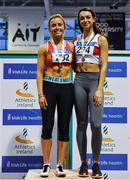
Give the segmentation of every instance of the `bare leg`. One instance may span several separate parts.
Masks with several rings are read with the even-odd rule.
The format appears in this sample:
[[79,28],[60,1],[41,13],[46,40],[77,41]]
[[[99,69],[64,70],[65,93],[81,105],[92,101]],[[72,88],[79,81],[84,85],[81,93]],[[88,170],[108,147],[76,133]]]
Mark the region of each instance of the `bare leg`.
[[51,149],[52,145],[52,139],[41,139],[41,144],[43,156],[44,164],[49,164],[50,156]]
[[59,165],[63,165],[64,163],[64,161],[65,159],[68,146],[68,142],[58,141],[58,163]]

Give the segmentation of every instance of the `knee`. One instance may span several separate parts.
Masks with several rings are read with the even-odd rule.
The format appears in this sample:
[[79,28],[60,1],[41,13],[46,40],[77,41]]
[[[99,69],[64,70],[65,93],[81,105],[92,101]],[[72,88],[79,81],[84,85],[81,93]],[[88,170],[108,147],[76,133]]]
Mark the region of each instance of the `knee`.
[[83,120],[81,123],[80,121],[77,125],[78,129],[82,131],[85,129],[86,129],[86,124]]
[[96,129],[100,129],[101,127],[101,121],[96,120],[91,123],[92,128]]
[[92,133],[96,135],[101,134],[102,133],[101,128],[101,126],[91,126]]
[[63,135],[59,135],[58,138],[59,141],[68,142],[69,140],[69,135],[65,134]]
[[52,129],[48,127],[44,127],[43,126],[42,131],[41,137],[44,139],[51,139],[52,137]]
[[58,136],[58,140],[61,141],[67,141],[65,142],[69,141],[69,130],[65,130],[64,132],[63,129],[61,133],[59,130]]

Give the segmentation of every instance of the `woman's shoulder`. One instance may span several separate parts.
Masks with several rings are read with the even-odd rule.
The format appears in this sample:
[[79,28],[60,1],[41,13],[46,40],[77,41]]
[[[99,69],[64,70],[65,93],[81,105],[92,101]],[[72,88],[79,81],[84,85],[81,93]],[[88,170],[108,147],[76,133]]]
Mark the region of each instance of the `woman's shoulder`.
[[102,41],[107,40],[106,36],[103,34],[97,34],[100,41],[101,39],[101,41],[104,40]]
[[98,39],[98,43],[100,47],[108,47],[108,42],[107,38],[103,35],[100,35]]
[[102,43],[106,43],[107,41],[107,39],[104,35],[100,34],[99,35],[99,39],[98,37],[99,44]]
[[45,43],[46,44],[41,44],[38,49],[38,53],[42,53],[47,51],[47,44]]

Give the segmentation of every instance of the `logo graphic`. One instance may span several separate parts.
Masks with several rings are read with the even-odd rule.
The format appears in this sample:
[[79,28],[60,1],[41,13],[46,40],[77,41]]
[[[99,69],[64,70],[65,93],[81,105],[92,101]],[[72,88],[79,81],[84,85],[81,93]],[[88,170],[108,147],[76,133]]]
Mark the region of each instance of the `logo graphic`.
[[100,30],[104,32],[107,37],[108,35],[108,30],[109,24],[106,22],[99,22],[101,23],[97,22],[96,25],[97,25],[99,29],[102,29]]
[[10,173],[8,172],[17,173],[23,173],[25,174],[30,169],[42,169],[43,163],[43,159],[41,155],[37,155],[31,154],[31,156],[26,153],[25,155],[24,153],[24,156],[19,155],[3,156],[2,157],[2,172]]
[[109,151],[110,153],[114,152],[116,145],[114,141],[111,137],[108,137],[108,132],[109,134],[108,127],[105,125],[103,128],[103,132],[102,145],[102,149],[101,149],[103,153],[106,152],[108,153]]
[[[29,24],[26,24],[27,28],[23,30],[24,29],[20,28],[21,24],[19,22],[18,24],[18,29],[17,29],[15,34],[12,40],[14,43],[16,40],[16,38],[19,38],[23,41],[29,41],[30,37],[31,36],[33,40],[33,42],[36,42],[37,38],[37,35],[40,29],[40,25],[38,28],[37,25],[38,24],[35,24],[36,28],[29,28]],[[24,30],[25,32],[26,33],[23,32]],[[32,33],[32,37],[31,35]]]
[[8,70],[8,74],[11,74],[12,73],[12,69],[10,67]]
[[103,175],[103,179],[105,180],[109,180],[108,175],[108,173],[104,173]]
[[116,59],[115,62],[108,62],[108,66],[107,75],[105,76],[109,77],[113,78],[114,77],[118,77],[116,78],[123,77],[127,77],[127,62],[116,62]]
[[[105,142],[113,142],[114,140],[110,137],[103,137],[102,141]],[[103,134],[106,135],[108,134],[108,127],[105,125],[103,128]]]
[[112,93],[112,92],[107,90],[108,86],[108,81],[106,79],[104,82],[104,88],[105,90],[104,95],[109,96],[115,95]]
[[105,94],[104,99],[104,105],[111,106],[113,106],[116,99],[115,98],[114,93],[113,93],[109,90],[108,89],[108,82],[106,79],[104,82],[104,96]]
[[32,141],[28,139],[27,140],[28,133],[26,128],[24,128],[23,131],[22,135],[15,136],[17,137],[15,138],[17,142],[24,144],[33,144],[33,141]]
[[[15,79],[21,80],[19,79],[24,79],[24,81],[26,81],[30,79],[36,79],[36,64],[34,63],[21,63],[23,64],[19,63],[5,63],[4,66],[3,78],[6,79],[13,79],[17,80]],[[37,58],[33,55],[34,56],[29,58]],[[22,55],[21,58],[23,59],[27,58],[25,57],[22,58]]]
[[16,90],[16,94],[22,97],[26,97],[30,98],[31,97],[35,97],[31,94],[26,92],[28,89],[28,83],[26,82],[24,82],[22,90],[20,89]]

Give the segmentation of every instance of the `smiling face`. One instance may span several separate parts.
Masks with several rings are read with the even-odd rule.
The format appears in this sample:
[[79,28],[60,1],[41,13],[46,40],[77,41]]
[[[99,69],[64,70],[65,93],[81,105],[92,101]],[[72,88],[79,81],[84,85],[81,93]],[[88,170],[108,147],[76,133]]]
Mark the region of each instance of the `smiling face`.
[[93,23],[94,23],[96,18],[91,15],[93,14],[89,11],[81,11],[79,15],[79,19],[80,27],[84,30],[82,31],[87,31],[91,29],[92,27],[93,29]]
[[56,18],[52,18],[49,22],[49,31],[53,38],[54,37],[62,37],[65,30],[65,23],[62,18],[58,17],[54,17]]

